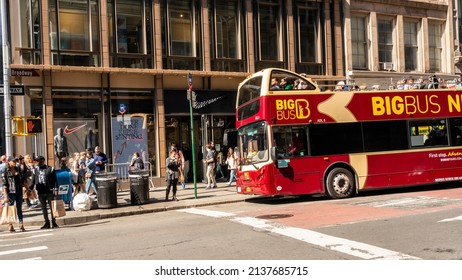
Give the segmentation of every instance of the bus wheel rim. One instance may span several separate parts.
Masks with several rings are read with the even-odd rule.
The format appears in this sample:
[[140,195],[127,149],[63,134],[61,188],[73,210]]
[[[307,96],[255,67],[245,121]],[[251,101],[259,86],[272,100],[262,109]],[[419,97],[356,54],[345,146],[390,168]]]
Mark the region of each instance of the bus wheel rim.
[[333,188],[336,193],[340,194],[344,194],[348,192],[350,187],[350,181],[349,177],[345,174],[340,174],[336,175],[333,181]]

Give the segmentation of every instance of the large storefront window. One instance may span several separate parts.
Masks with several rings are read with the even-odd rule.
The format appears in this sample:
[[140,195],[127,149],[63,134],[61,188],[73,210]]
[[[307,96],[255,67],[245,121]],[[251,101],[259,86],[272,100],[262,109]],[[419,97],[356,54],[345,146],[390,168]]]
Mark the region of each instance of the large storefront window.
[[40,10],[40,0],[21,0],[20,3],[19,16],[21,28],[21,48],[20,53],[22,60],[22,64],[41,64],[41,33]]
[[161,2],[162,18],[163,62],[164,69],[167,69],[201,70],[200,29],[200,22],[198,0],[179,1],[169,0],[165,0]]
[[296,51],[297,57],[296,72],[316,75],[320,75],[324,74],[322,59],[322,31],[319,12],[321,8],[320,4],[315,2],[300,1],[296,3],[295,10],[296,19],[295,22],[297,32],[296,41],[297,39]]
[[114,91],[101,93],[97,90],[53,90],[53,124],[56,134],[57,128],[62,128],[68,141],[69,154],[100,146],[110,161],[105,171],[119,172],[121,167],[125,173],[120,175],[126,175],[128,164],[134,152],[138,152],[145,162],[147,168],[151,169],[152,175],[156,175],[156,152],[158,140],[156,134],[154,97],[152,92]]
[[111,57],[111,67],[140,68],[152,68],[152,18],[151,16],[152,4],[150,0],[140,0],[136,1],[128,0],[109,0],[107,4],[108,8],[109,32],[109,46]]
[[257,54],[256,59],[256,66],[257,70],[272,67],[285,68],[284,55],[284,23],[282,17],[282,8],[283,6],[280,0],[260,0],[257,1],[254,9],[255,19],[254,27],[255,26],[256,41],[255,39]]
[[211,31],[212,69],[214,71],[222,71],[245,72],[245,62],[243,59],[244,42],[240,41],[243,36],[243,26],[241,1],[235,0],[223,1],[215,0],[209,0],[209,7],[211,24],[210,33]]
[[94,149],[95,146],[103,146],[103,130],[104,116],[101,105],[101,93],[96,90],[53,90],[53,125],[56,133],[57,129],[62,128],[67,139],[69,149],[68,154],[85,151],[87,149]]
[[153,93],[149,92],[122,91],[114,90],[111,93],[111,137],[110,139],[112,148],[113,162],[116,166],[126,167],[131,160],[134,152],[138,152],[145,163],[145,168],[151,170],[152,175],[156,175],[157,170],[156,166],[157,162],[157,145],[158,141],[156,133],[156,123],[154,97]]
[[86,66],[100,66],[99,41],[99,12],[98,1],[94,0],[72,1],[74,0],[49,0],[50,30],[50,41],[52,56],[52,65],[59,65]]

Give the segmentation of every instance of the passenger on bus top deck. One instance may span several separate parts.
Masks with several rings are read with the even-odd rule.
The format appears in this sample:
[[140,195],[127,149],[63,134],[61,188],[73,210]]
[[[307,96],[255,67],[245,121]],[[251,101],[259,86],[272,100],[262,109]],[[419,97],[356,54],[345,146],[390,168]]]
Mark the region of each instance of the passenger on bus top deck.
[[305,90],[308,89],[308,83],[305,81],[301,81],[300,85],[301,83],[301,89]]
[[335,87],[335,91],[343,91],[348,90],[344,81],[339,81]]
[[293,88],[292,84],[288,83],[288,82],[287,78],[282,78],[281,80],[280,87],[284,90],[289,90],[293,89]]
[[270,90],[280,90],[281,88],[279,84],[279,82],[277,78],[272,78],[271,83]]
[[406,84],[404,84],[404,88],[405,90],[409,90],[416,89],[414,82],[414,79],[412,78],[410,78],[408,79]]
[[398,79],[397,85],[397,89],[400,90],[404,90],[405,88],[406,82],[407,84],[407,79],[403,78],[402,77],[399,81]]
[[300,87],[300,80],[298,79],[296,79],[294,80],[293,89],[296,89],[294,90],[300,89],[301,85]]

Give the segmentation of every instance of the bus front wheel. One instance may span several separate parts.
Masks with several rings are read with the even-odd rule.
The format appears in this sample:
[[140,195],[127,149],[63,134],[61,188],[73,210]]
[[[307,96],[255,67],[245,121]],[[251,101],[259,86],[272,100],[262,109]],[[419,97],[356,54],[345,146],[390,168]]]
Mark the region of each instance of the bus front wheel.
[[352,173],[348,170],[344,168],[334,168],[328,175],[326,182],[326,186],[328,194],[331,198],[338,199],[343,198],[347,198],[352,196],[354,192],[354,181]]

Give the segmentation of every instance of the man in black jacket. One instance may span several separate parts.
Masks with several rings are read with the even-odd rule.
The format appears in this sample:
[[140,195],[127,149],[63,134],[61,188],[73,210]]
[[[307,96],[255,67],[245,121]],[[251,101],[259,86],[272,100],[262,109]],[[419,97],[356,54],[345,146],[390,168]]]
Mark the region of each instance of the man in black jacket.
[[[37,156],[34,160],[38,162],[37,166],[33,170],[34,174],[32,177],[31,183],[29,187],[30,191],[35,186],[37,191],[39,200],[41,204],[42,211],[45,223],[40,229],[48,229],[52,226],[54,228],[58,228],[56,221],[52,213],[52,200],[58,196],[58,188],[56,184],[56,174],[54,168],[45,164],[45,158],[42,156]],[[50,221],[48,217],[47,205],[49,206],[52,218],[52,223],[50,227]]]

